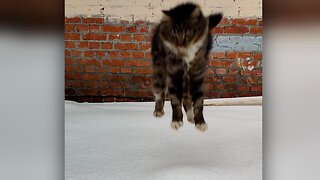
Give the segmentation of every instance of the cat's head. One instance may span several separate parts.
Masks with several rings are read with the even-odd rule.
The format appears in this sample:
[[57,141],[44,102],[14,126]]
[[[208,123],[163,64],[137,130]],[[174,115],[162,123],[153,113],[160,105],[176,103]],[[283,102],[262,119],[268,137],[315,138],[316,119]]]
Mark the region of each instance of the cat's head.
[[168,10],[163,10],[164,16],[163,14],[162,23],[163,25],[161,31],[162,35],[165,39],[165,40],[169,41],[177,46],[186,46],[204,36],[210,29],[214,27],[219,23],[222,18],[222,14],[214,14],[207,17],[204,16],[199,6],[195,4],[191,3],[186,3],[176,6],[175,8]]

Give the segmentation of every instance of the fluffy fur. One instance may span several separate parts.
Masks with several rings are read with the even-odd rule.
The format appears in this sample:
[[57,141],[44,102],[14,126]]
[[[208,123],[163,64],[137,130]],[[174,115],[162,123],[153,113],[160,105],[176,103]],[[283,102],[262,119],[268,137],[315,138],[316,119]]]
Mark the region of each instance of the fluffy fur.
[[163,108],[165,98],[167,94],[171,102],[172,110],[173,110],[171,127],[175,129],[182,127],[183,122],[182,105],[188,115],[188,121],[194,123],[196,128],[201,131],[206,131],[207,125],[203,116],[203,109],[204,89],[203,85],[205,72],[208,59],[208,54],[212,44],[212,38],[210,30],[218,24],[222,18],[222,14],[213,14],[205,17],[198,5],[191,3],[188,3],[179,5],[172,9],[163,11],[164,14],[160,23],[156,28],[155,32],[152,39],[153,80],[153,91],[156,98],[154,116],[161,117],[164,113]]

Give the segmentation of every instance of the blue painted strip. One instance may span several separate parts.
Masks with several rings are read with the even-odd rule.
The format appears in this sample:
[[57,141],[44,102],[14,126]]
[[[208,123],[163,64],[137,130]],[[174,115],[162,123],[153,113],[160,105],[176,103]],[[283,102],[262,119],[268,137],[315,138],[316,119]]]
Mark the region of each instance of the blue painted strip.
[[213,47],[211,50],[212,51],[218,52],[219,51],[262,51],[262,36],[255,36],[235,35],[216,35],[213,39],[214,42]]

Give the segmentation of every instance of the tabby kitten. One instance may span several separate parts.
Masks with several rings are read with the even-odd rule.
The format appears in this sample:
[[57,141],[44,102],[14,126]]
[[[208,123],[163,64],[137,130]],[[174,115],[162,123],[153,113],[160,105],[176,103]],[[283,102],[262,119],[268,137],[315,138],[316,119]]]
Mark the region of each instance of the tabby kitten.
[[196,129],[203,131],[207,130],[207,125],[203,117],[204,83],[204,77],[208,58],[208,54],[212,44],[212,38],[210,30],[218,24],[222,18],[222,14],[213,14],[207,17],[203,15],[199,6],[192,3],[187,3],[176,6],[172,9],[163,11],[164,14],[159,25],[156,28],[152,40],[153,82],[152,80],[153,92],[155,96],[155,106],[154,117],[160,117],[164,115],[164,108],[165,97],[168,91],[168,97],[171,101],[172,110],[173,110],[171,126],[174,130],[180,128],[183,124],[182,105],[186,112],[188,121],[195,124]]

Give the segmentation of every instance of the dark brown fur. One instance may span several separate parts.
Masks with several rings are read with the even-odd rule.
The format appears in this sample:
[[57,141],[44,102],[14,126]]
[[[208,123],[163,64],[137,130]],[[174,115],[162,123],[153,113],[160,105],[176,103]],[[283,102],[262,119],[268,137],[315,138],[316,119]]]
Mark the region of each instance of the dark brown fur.
[[212,45],[212,38],[210,30],[218,24],[222,18],[222,14],[215,14],[205,17],[198,6],[191,3],[179,5],[168,11],[163,11],[164,15],[153,36],[152,43],[153,71],[153,90],[156,100],[154,115],[160,118],[164,113],[163,109],[165,97],[168,91],[168,97],[171,101],[172,110],[173,110],[171,127],[177,129],[182,126],[183,122],[182,105],[188,116],[188,121],[195,124],[196,128],[202,131],[206,130],[207,126],[203,116],[203,109],[204,89],[203,85],[205,72],[208,59],[208,54]]

